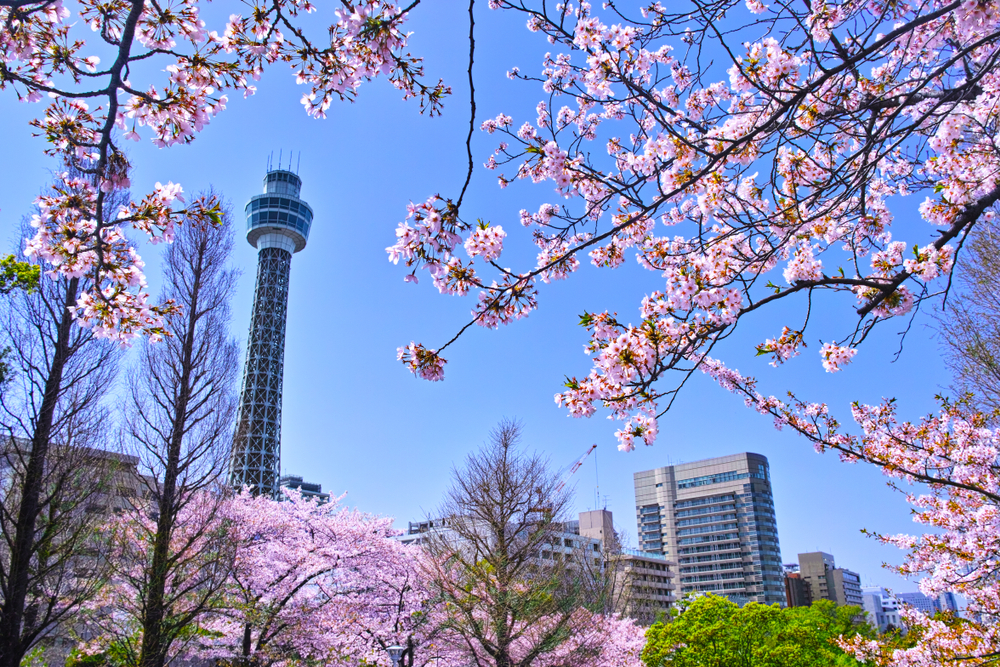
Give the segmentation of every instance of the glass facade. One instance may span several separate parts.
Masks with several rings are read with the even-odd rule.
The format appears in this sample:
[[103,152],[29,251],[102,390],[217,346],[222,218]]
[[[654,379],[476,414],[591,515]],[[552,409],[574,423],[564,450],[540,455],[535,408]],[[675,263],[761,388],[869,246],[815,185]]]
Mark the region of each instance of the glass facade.
[[680,489],[702,486],[724,482],[750,478],[767,479],[765,470],[761,470],[757,472],[752,472],[740,473],[735,471],[704,476],[688,479],[678,481],[677,486]]
[[299,198],[301,180],[296,174],[283,170],[277,170],[268,173],[264,180],[264,192],[251,198],[245,208],[248,242],[255,247],[262,248],[260,242],[262,237],[278,235],[285,238],[282,247],[287,246],[293,252],[299,252],[306,246],[313,219],[313,212],[310,206]]
[[311,208],[304,202],[285,196],[279,196],[257,195],[246,205],[247,232],[262,227],[281,226],[288,227],[297,231],[307,238],[310,230],[313,214]]

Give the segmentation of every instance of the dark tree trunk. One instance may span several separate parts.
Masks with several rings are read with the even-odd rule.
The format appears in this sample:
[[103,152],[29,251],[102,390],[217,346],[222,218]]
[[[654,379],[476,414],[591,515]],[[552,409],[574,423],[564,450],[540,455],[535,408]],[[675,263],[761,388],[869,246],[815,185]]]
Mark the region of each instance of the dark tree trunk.
[[7,590],[3,591],[4,599],[0,612],[0,667],[18,667],[27,650],[22,633],[32,557],[34,552],[36,524],[55,412],[62,389],[63,372],[70,353],[70,333],[72,317],[68,308],[76,303],[79,279],[72,279],[67,284],[63,310],[59,324],[56,343],[41,403],[31,439],[31,446],[21,488],[21,496],[8,565]]

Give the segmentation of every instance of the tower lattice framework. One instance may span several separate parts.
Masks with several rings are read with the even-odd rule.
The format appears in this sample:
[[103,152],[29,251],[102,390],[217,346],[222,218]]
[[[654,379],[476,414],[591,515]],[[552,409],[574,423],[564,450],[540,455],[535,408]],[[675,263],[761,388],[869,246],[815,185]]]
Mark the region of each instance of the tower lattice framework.
[[298,197],[302,182],[296,174],[280,169],[267,172],[264,194],[255,196],[246,206],[248,242],[258,249],[258,269],[245,368],[231,462],[230,483],[237,488],[250,485],[256,494],[274,496],[278,493],[281,446],[281,418],[285,337],[290,271],[292,254],[305,248],[312,220],[312,209]]

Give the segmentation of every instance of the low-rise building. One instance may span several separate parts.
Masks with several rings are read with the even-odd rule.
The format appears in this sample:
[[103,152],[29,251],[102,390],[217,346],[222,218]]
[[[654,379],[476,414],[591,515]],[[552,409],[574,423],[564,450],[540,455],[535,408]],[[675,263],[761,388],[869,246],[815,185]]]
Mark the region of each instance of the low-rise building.
[[661,553],[653,553],[620,547],[613,525],[613,514],[607,510],[595,510],[580,513],[577,525],[581,535],[601,540],[605,568],[612,578],[612,588],[615,592],[615,611],[646,625],[656,621],[657,616],[667,612],[675,602],[674,563]]
[[[863,603],[859,574],[843,568],[837,568],[833,555],[823,552],[811,552],[798,555],[799,566],[797,576],[790,579],[786,565],[786,595],[790,606],[807,606],[817,599],[828,599],[840,605],[853,605],[861,607]],[[795,600],[798,604],[792,604],[789,594],[789,586],[795,587]],[[798,578],[802,583],[795,582]]]
[[655,622],[659,616],[669,611],[676,601],[675,594],[674,574],[670,569],[675,565],[661,554],[654,554],[631,549],[621,549],[619,553],[608,556],[605,567],[610,568],[616,580],[616,584],[622,591],[620,606],[616,611],[645,625]]
[[[603,568],[602,545],[601,539],[579,534],[579,521],[571,521],[562,525],[562,530],[553,531],[545,544],[541,545],[537,557],[543,561],[550,561],[570,559],[591,569],[595,567],[599,570]],[[437,535],[447,540],[451,530],[448,526],[448,520],[439,518],[416,522],[409,522],[407,532],[396,539],[406,544],[421,544]]]
[[808,587],[807,582],[803,579],[796,566],[795,571],[785,571],[786,606],[791,607],[808,606],[810,602]]
[[[45,608],[59,598],[69,599],[84,595],[98,580],[109,555],[107,533],[98,528],[113,515],[144,504],[144,489],[148,489],[150,480],[139,473],[139,458],[128,454],[84,446],[70,446],[53,443],[48,450],[43,477],[43,506],[51,540],[48,544],[49,560],[44,577],[37,572],[32,573],[32,595],[40,595],[33,603],[44,610],[33,622],[50,624],[41,628],[36,646],[43,651],[42,662],[52,665],[62,664],[81,638],[87,639],[86,629],[61,616],[57,606]],[[19,437],[0,442],[0,485],[9,493],[22,483],[31,442]]]
[[902,625],[898,601],[892,593],[883,587],[863,587],[862,592],[864,609],[868,614],[867,620],[872,625],[877,628],[880,633],[895,629],[901,629]]
[[325,504],[329,502],[330,498],[330,493],[323,493],[321,484],[304,481],[302,476],[290,475],[286,475],[279,478],[279,486],[282,488],[294,489],[300,492],[305,499],[315,499],[321,504]]
[[[591,574],[597,585],[606,586],[610,606],[617,612],[646,624],[654,622],[659,614],[668,611],[675,601],[674,564],[661,554],[621,548],[614,529],[612,513],[606,509],[579,513],[578,519],[565,522],[561,531],[553,532],[548,543],[540,548],[538,556],[541,562],[568,561]],[[396,538],[407,544],[422,544],[438,535],[446,539],[449,528],[447,519],[430,519],[419,522],[409,522],[406,533]]]

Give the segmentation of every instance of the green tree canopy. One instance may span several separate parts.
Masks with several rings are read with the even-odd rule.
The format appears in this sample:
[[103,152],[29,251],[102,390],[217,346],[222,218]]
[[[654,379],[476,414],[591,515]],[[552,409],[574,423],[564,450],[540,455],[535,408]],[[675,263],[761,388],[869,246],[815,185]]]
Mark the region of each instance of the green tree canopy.
[[647,632],[647,644],[641,656],[646,667],[855,667],[862,664],[842,651],[834,642],[838,637],[855,635],[874,636],[874,629],[864,621],[862,608],[854,606],[838,606],[831,601],[821,600],[808,607],[783,608],[752,603],[740,607],[727,598],[707,594],[682,601],[674,615],[667,623],[655,623]]
[[0,258],[0,294],[5,294],[16,289],[22,289],[31,290],[37,287],[40,275],[40,267],[27,262],[18,261],[14,255],[8,255]]

